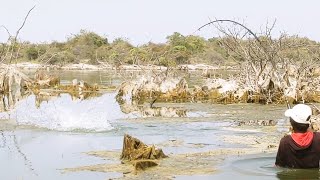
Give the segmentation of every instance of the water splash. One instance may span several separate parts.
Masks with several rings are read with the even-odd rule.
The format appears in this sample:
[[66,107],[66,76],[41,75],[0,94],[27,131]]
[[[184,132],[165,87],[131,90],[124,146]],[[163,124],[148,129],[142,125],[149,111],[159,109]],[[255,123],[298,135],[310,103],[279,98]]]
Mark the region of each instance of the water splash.
[[112,107],[112,103],[115,97],[111,94],[105,94],[98,98],[94,98],[86,100],[72,100],[71,96],[67,94],[61,94],[61,97],[55,97],[50,100],[42,102],[38,108],[36,107],[34,95],[30,96],[16,104],[16,108],[9,112],[10,118],[15,119],[19,125],[28,125],[60,131],[72,131],[76,130],[81,131],[93,131],[97,132],[106,131],[113,129],[110,121],[114,120],[121,117],[121,111],[116,105]]

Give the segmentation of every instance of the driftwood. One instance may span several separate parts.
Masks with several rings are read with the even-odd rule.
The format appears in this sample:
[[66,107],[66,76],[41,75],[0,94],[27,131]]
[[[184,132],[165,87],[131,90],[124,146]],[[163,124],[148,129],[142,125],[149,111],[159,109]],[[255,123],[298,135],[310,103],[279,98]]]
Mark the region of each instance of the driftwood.
[[130,162],[132,163],[136,170],[143,170],[149,167],[155,166],[159,165],[158,164],[155,160],[168,157],[163,153],[164,152],[160,149],[156,149],[154,145],[150,146],[148,146],[142,142],[138,139],[126,134],[124,136],[122,153],[120,158],[125,161]]

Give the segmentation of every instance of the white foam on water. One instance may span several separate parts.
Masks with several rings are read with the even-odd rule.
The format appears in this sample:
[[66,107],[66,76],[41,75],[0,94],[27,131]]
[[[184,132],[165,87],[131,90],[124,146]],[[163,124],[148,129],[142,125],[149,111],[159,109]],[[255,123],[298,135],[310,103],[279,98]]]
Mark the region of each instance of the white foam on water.
[[103,96],[86,100],[72,100],[68,94],[62,94],[61,97],[56,98],[48,101],[42,102],[38,109],[35,105],[35,96],[30,96],[16,104],[16,108],[10,112],[10,118],[15,119],[19,125],[30,125],[38,127],[61,131],[71,131],[75,130],[94,131],[98,132],[111,130],[113,128],[109,121],[121,118],[122,114],[118,106],[114,101],[114,96],[111,94],[104,94]]

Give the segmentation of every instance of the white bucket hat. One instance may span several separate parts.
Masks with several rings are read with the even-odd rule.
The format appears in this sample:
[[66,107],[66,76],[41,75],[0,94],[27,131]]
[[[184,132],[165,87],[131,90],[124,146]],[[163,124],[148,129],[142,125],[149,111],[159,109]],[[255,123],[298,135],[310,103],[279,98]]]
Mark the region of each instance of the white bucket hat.
[[310,124],[310,120],[308,120],[308,117],[312,115],[312,111],[310,107],[304,104],[299,104],[290,109],[286,110],[285,112],[285,116],[288,117],[292,118],[295,122],[305,124]]

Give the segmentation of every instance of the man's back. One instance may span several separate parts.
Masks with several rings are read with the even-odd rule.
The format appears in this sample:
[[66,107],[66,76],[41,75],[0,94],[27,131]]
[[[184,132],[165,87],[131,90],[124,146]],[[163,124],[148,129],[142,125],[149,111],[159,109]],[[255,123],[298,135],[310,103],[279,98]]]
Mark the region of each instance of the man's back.
[[320,133],[312,132],[308,132],[304,133],[297,133],[283,137],[281,140],[278,151],[275,164],[278,166],[290,168],[319,168],[320,152]]

